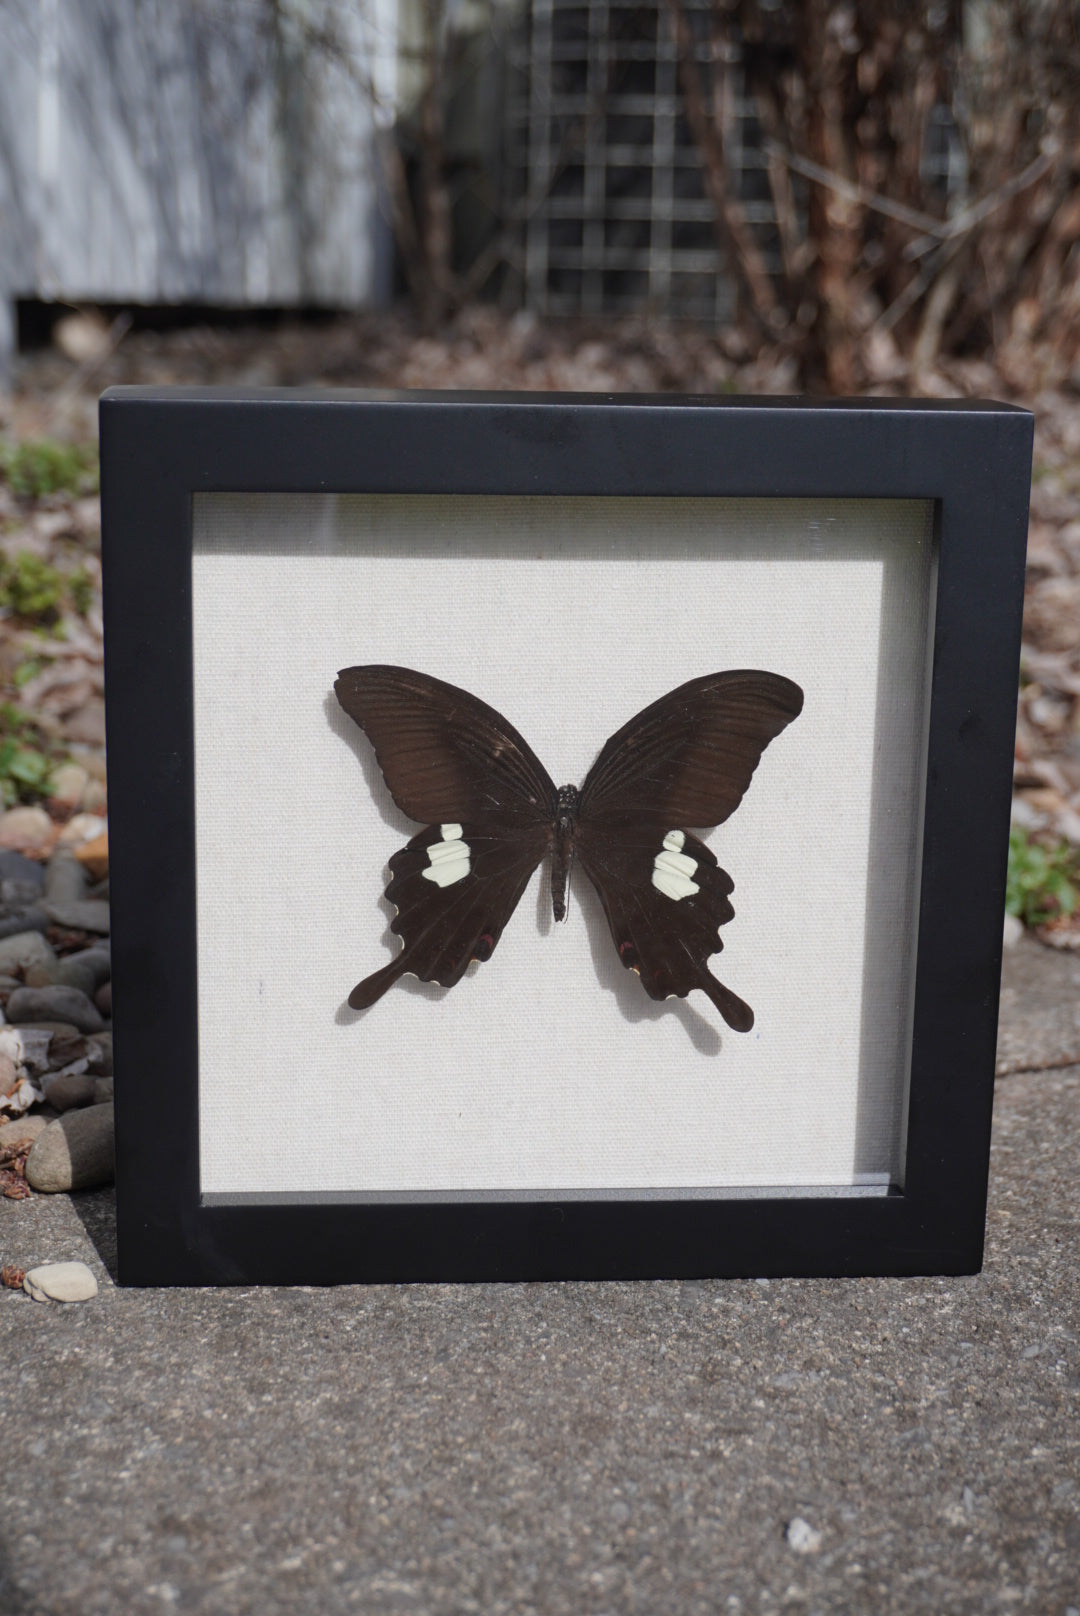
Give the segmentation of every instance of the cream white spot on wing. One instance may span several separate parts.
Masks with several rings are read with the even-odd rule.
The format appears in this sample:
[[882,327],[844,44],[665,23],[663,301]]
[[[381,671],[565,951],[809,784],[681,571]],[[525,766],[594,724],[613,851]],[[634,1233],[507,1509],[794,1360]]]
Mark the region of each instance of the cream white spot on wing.
[[662,849],[655,857],[652,874],[652,884],[666,896],[677,902],[700,891],[700,886],[691,879],[697,870],[697,861],[680,851],[685,844],[685,833],[674,829],[665,836]]
[[423,876],[443,888],[453,884],[467,876],[471,867],[469,846],[462,838],[462,825],[453,823],[440,825],[442,840],[432,844],[427,848],[429,867],[422,872]]

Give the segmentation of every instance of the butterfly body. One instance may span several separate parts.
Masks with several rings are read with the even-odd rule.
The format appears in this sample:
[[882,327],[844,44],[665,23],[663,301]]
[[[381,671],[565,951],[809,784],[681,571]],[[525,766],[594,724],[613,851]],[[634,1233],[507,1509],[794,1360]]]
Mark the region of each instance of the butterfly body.
[[341,705],[368,735],[396,805],[426,827],[392,858],[386,895],[397,911],[391,926],[405,944],[397,957],[352,990],[349,1005],[367,1009],[404,973],[452,987],[472,962],[488,960],[540,860],[549,855],[554,919],[564,920],[570,872],[577,860],[598,892],[621,964],[637,973],[648,996],[658,1000],[702,989],[734,1030],[750,1030],[754,1012],[707,970],[707,958],[722,949],[718,928],[732,919],[732,881],[706,845],[686,827],[718,825],[737,808],[765,746],[802,710],[802,691],[781,675],[740,669],[688,682],[640,712],[607,741],[581,787],[557,787],[527,743],[502,715],[469,693],[413,670],[377,665],[343,670],[334,686]]
[[565,920],[567,912],[565,901],[574,859],[574,838],[580,793],[574,785],[566,785],[558,789],[552,840],[551,892],[554,919],[558,922]]

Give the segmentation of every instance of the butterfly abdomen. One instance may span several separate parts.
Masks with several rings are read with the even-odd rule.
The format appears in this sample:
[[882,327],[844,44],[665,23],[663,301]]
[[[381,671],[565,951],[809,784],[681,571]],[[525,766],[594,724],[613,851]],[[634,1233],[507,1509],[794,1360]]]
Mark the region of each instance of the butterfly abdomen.
[[551,892],[554,919],[559,922],[566,918],[566,894],[574,859],[574,839],[580,795],[575,785],[565,785],[558,790],[552,847]]

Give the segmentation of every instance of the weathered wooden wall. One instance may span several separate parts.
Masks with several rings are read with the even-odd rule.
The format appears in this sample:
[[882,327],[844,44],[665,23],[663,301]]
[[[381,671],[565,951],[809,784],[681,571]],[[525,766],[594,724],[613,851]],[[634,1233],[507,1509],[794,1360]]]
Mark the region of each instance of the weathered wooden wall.
[[[12,340],[11,309],[16,298],[113,302],[354,307],[382,300],[388,291],[390,251],[384,212],[379,205],[369,76],[372,15],[346,0],[168,0],[0,0],[0,356]],[[349,51],[312,49],[311,28],[324,10]],[[395,18],[392,0],[377,0],[384,39]]]

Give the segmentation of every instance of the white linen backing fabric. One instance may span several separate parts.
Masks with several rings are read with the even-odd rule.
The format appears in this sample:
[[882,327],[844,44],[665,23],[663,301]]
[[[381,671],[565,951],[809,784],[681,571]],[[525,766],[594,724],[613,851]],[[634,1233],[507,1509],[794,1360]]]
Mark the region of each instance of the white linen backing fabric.
[[[931,502],[523,497],[197,495],[193,574],[201,1174],[203,1194],[601,1190],[879,1186],[901,1179],[934,564]],[[711,967],[757,1014],[751,1034],[729,1032],[702,994],[655,1005],[618,961],[594,893],[578,871],[566,925],[553,925],[543,865],[491,958],[450,991],[404,979],[363,1016],[345,1005],[351,988],[397,952],[383,891],[387,859],[417,828],[394,808],[364,738],[331,694],[338,669],[372,661],[410,666],[463,686],[500,710],[531,744],[557,784],[581,782],[603,741],[637,710],[687,679],[727,668],[762,668],[793,678],[805,691],[804,713],[767,749],[739,811],[708,840],[734,881],[734,917]]]

